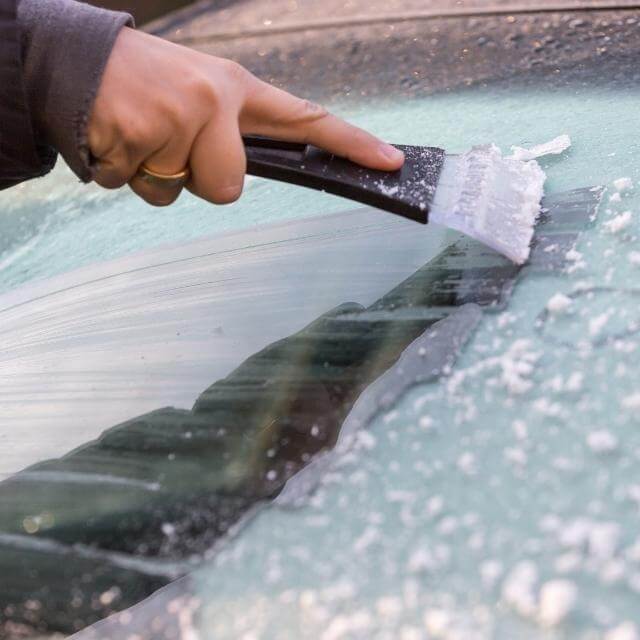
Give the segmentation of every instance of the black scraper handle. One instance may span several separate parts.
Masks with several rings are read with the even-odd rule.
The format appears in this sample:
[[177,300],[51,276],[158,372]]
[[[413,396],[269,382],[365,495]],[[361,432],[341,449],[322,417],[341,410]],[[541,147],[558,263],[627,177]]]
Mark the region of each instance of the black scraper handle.
[[434,194],[444,159],[445,152],[438,148],[397,145],[405,154],[405,163],[400,171],[386,172],[367,169],[345,159],[331,154],[311,145],[281,141],[255,136],[245,136],[244,140],[247,158],[247,172],[254,176],[276,180],[327,192],[379,208],[424,224],[428,222],[428,210]]

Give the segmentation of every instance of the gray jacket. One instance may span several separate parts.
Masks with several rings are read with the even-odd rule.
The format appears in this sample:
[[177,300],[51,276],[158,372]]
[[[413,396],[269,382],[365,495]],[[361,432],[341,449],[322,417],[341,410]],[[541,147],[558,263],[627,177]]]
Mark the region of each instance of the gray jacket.
[[81,180],[92,180],[92,160],[87,141],[87,124],[105,66],[120,28],[133,22],[129,15],[100,9],[72,0],[0,0],[0,189],[46,174],[54,165],[58,151]]

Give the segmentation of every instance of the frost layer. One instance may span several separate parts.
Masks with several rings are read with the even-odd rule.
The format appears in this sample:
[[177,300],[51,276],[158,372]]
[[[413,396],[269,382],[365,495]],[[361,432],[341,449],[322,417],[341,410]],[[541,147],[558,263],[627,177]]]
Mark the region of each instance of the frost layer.
[[447,156],[430,213],[430,220],[462,232],[478,240],[519,264],[524,263],[528,258],[536,220],[540,212],[540,207],[546,176],[536,161],[526,162],[512,158],[505,158],[495,145],[476,146],[462,156]]
[[562,153],[571,146],[571,138],[566,134],[564,134],[546,143],[536,145],[529,149],[517,146],[512,146],[513,155],[509,158],[517,160],[528,161],[547,155],[558,155]]

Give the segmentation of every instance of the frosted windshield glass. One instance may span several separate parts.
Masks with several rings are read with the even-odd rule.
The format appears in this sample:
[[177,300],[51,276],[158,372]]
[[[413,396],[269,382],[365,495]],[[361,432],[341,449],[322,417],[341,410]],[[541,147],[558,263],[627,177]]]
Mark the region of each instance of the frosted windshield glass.
[[[126,195],[84,191],[63,173],[3,195],[0,314],[4,345],[0,359],[0,436],[15,453],[1,470],[3,501],[0,561],[10,575],[38,566],[39,602],[61,604],[44,624],[67,633],[142,600],[164,584],[168,587],[129,618],[109,620],[105,638],[167,616],[178,601],[190,627],[217,638],[314,636],[333,629],[334,637],[366,637],[431,632],[443,621],[462,637],[537,637],[544,622],[542,595],[546,586],[573,602],[565,622],[584,632],[635,616],[637,464],[637,336],[640,308],[635,282],[638,267],[636,93],[578,88],[570,91],[467,90],[422,100],[342,106],[342,113],[398,142],[438,145],[453,153],[491,141],[508,153],[512,145],[529,147],[568,132],[574,146],[560,157],[540,162],[548,176],[546,208],[530,265],[523,270],[437,225],[424,228],[332,197],[254,180],[237,206],[213,210],[186,196],[172,212],[150,210]],[[3,581],[1,597],[13,603],[28,585]],[[82,591],[72,618],[63,604]],[[616,599],[608,599],[609,584],[619,585]],[[80,588],[74,575],[94,576]],[[317,380],[336,395],[317,393]],[[233,396],[239,379],[245,395]]]

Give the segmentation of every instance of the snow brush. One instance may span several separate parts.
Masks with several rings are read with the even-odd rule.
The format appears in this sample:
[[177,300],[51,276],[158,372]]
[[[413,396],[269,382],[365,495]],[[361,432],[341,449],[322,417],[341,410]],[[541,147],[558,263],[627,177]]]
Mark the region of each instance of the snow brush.
[[535,222],[539,214],[546,176],[534,158],[551,153],[561,153],[571,144],[567,136],[561,136],[553,141],[530,150],[514,147],[512,156],[505,157],[495,145],[476,146],[465,154],[449,155],[439,148],[395,145],[405,153],[405,164],[399,171],[389,172],[371,170],[307,144],[288,142],[253,136],[244,138],[248,174],[324,191],[390,212],[423,224],[434,222],[457,230],[496,250],[519,265],[528,259]]

